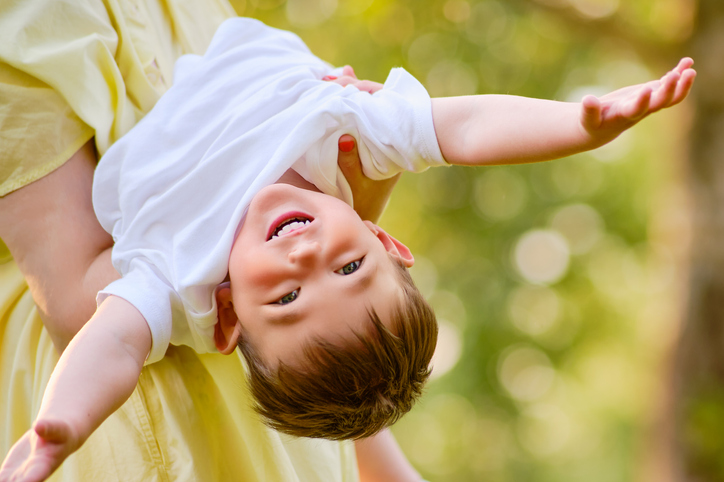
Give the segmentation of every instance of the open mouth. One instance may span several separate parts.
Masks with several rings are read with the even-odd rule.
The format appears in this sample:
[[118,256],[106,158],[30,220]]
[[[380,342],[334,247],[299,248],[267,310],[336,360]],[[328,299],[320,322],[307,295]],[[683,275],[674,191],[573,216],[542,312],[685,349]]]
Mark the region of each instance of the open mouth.
[[275,220],[270,229],[267,237],[267,241],[277,238],[286,236],[307,226],[315,219],[303,213],[286,213]]

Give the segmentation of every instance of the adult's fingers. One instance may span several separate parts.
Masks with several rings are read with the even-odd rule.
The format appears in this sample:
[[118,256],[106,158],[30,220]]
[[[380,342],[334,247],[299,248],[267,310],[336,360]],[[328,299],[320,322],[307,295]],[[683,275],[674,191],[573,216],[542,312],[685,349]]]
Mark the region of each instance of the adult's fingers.
[[338,142],[339,153],[338,154],[338,164],[348,181],[355,180],[362,176],[361,161],[360,161],[355,139],[350,135],[346,134],[341,136]]
[[367,92],[373,94],[378,91],[383,89],[384,86],[381,84],[373,81],[365,80],[361,80],[363,81],[358,81],[352,84],[361,91]]
[[349,65],[345,65],[342,70],[342,75],[352,77],[356,79],[357,77],[355,73],[353,68]]
[[383,211],[394,187],[399,179],[399,174],[387,180],[375,181],[367,177],[363,172],[356,141],[351,135],[343,135],[339,140],[338,165],[349,184],[353,194],[355,212],[359,214],[362,219],[377,222]]

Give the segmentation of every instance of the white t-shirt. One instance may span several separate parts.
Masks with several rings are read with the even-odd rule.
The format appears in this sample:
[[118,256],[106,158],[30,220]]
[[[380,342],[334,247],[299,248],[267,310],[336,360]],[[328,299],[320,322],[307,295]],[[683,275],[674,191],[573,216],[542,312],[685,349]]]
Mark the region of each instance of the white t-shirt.
[[319,80],[332,71],[331,67],[313,55],[296,35],[266,26],[256,20],[237,18],[222,23],[205,56],[187,55],[177,61],[174,84],[145,118],[106,152],[96,170],[93,188],[93,205],[101,224],[114,237],[113,264],[122,277],[98,293],[98,304],[111,294],[129,301],[142,313],[152,332],[152,348],[147,363],[162,359],[169,343],[189,345],[199,352],[216,352],[212,335],[217,319],[214,290],[227,277],[229,253],[248,204],[260,189],[275,182],[291,166],[323,192],[352,203],[350,188],[337,166],[338,138],[347,133],[356,137],[365,175],[373,179],[388,178],[403,170],[419,172],[436,165],[444,165],[433,126],[430,99],[424,87],[401,68],[392,70],[382,90],[373,95]]

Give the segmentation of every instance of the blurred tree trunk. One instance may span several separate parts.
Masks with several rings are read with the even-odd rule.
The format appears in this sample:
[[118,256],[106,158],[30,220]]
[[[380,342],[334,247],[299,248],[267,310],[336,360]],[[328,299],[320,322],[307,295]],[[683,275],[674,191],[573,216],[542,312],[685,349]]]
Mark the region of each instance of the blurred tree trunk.
[[675,449],[676,481],[717,482],[724,481],[724,0],[699,0],[699,8],[690,47],[699,74],[692,96],[695,107],[695,116],[690,141],[689,178],[693,218],[688,307],[677,354],[675,389]]

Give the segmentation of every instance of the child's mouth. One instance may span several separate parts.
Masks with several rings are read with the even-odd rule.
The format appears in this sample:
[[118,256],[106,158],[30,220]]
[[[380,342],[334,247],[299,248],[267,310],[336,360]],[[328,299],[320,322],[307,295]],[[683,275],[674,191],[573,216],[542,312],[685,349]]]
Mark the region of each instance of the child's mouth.
[[315,219],[306,214],[299,212],[290,212],[282,215],[273,222],[268,232],[267,241],[288,235],[310,224]]

